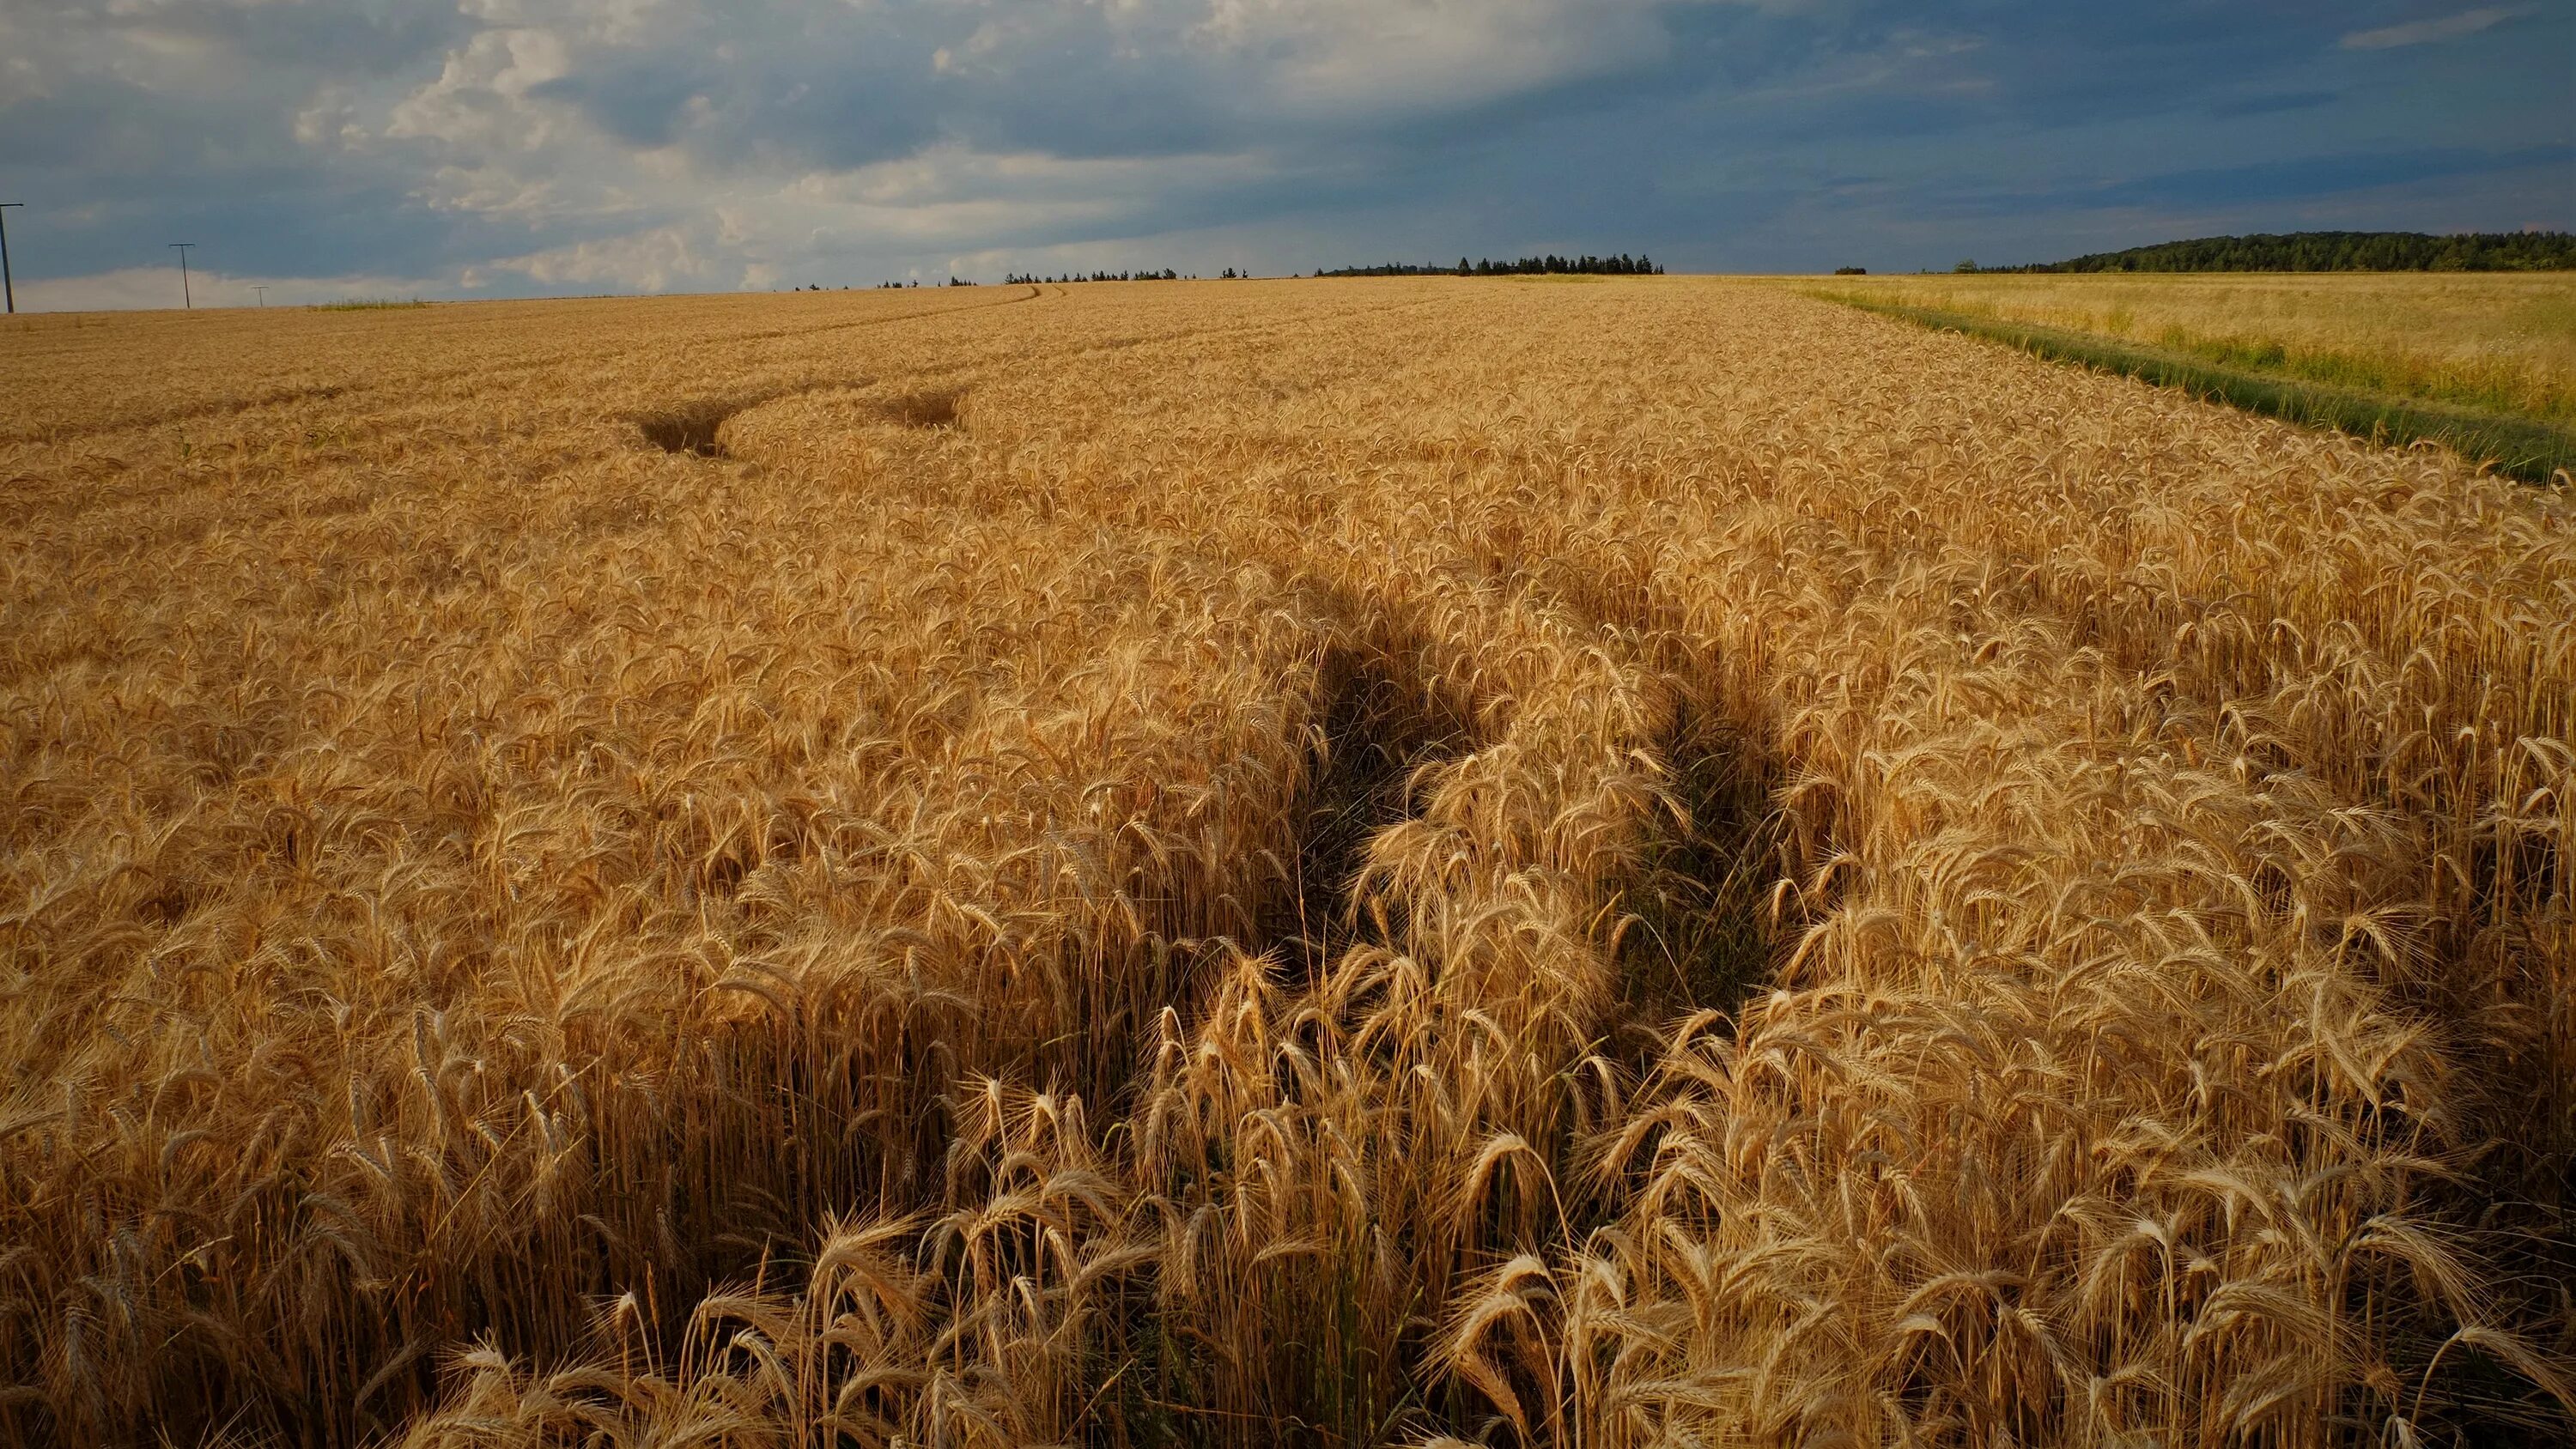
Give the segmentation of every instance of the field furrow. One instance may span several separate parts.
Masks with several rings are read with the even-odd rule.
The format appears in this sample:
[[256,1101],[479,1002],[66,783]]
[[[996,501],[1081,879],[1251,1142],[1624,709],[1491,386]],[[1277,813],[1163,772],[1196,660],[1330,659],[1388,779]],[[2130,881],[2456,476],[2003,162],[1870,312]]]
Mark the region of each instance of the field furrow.
[[2378,449],[1749,283],[1647,278],[1179,284],[436,308],[9,335],[0,381],[24,399],[0,461],[0,1443],[705,1444],[2269,1445],[2551,1442],[2575,1428],[2576,866],[2576,511],[2434,449]]

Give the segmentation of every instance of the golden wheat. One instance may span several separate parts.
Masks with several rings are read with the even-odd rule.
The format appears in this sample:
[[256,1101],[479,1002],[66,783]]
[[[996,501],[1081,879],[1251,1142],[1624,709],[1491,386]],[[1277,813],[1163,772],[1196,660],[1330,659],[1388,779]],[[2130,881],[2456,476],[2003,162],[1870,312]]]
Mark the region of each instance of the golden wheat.
[[2425,398],[2564,423],[2576,422],[2576,292],[2565,273],[2094,274],[1986,274],[1835,278],[1819,289],[1832,294],[2099,333],[2241,367],[2387,394]]
[[1553,289],[1428,280],[585,303],[178,321],[8,335],[0,782],[0,1437],[27,1444],[207,1439],[328,1445],[1275,1443],[2416,1444],[2567,1432],[2576,1088],[2576,519],[2566,498],[1753,286],[1668,279]]

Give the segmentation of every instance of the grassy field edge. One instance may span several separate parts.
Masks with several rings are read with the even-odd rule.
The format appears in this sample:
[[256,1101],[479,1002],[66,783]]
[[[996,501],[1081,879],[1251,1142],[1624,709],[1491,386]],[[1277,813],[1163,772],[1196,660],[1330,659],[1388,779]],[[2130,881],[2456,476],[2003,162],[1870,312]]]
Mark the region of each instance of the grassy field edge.
[[2576,476],[2576,434],[2538,420],[2499,415],[2229,368],[2157,349],[2060,328],[1980,317],[1948,310],[1872,300],[1828,291],[1807,291],[1806,295],[1925,326],[2006,343],[2035,355],[2120,373],[2296,423],[2329,427],[2372,441],[2394,444],[2431,440],[2516,478],[2547,485],[2562,471]]

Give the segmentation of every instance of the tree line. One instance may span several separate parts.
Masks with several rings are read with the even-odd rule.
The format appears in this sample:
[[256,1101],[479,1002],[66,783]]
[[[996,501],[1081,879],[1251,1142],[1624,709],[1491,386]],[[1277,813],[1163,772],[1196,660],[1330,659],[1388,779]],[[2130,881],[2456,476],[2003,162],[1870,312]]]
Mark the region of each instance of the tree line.
[[[1044,276],[1036,274],[1006,274],[1005,285],[1066,284],[1083,282],[1142,281],[1196,279],[1194,275],[1187,278],[1173,269],[1112,272],[1098,271],[1087,274],[1072,273],[1056,276]],[[1236,275],[1229,267],[1223,276],[1230,279]]]
[[2172,242],[2025,266],[1980,268],[1964,262],[1959,270],[2044,273],[2282,271],[2471,271],[2576,269],[2576,235],[2565,232],[2476,233],[2441,236],[2405,232],[2320,231],[2316,232],[2215,237]]
[[[1387,264],[1315,271],[1315,277],[1574,275],[1663,275],[1666,269],[1646,256],[1621,253],[1614,256],[1534,256],[1511,260],[1470,260],[1462,256],[1455,266],[1438,265]],[[1069,284],[1085,282],[1115,282],[1197,280],[1197,274],[1184,274],[1172,268],[1062,273],[1058,275],[1007,272],[1003,285]],[[1251,279],[1252,273],[1229,266],[1217,275],[1219,280]],[[919,286],[918,282],[879,283],[884,288]],[[946,285],[970,286],[976,283],[951,276]]]
[[1499,261],[1481,259],[1471,263],[1463,255],[1454,267],[1435,264],[1417,265],[1394,263],[1316,271],[1315,277],[1571,275],[1664,275],[1664,268],[1642,255],[1631,257],[1624,253],[1604,258],[1588,255],[1573,258],[1554,255]]

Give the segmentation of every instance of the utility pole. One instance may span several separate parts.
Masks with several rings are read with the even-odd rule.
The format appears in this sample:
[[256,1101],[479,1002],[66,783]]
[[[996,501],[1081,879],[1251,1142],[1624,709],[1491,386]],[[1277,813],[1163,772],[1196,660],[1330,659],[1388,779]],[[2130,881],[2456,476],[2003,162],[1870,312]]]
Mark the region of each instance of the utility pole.
[[189,291],[188,268],[188,249],[197,244],[183,243],[173,243],[169,246],[179,250],[183,281],[183,309],[192,309],[192,298]]
[[0,296],[5,296],[7,314],[14,314],[14,286],[9,274],[5,233],[5,210],[10,207],[20,207],[25,203],[0,203]]
[[259,306],[264,308],[265,304],[265,293],[266,287],[263,285],[254,285],[252,289],[258,294]]

